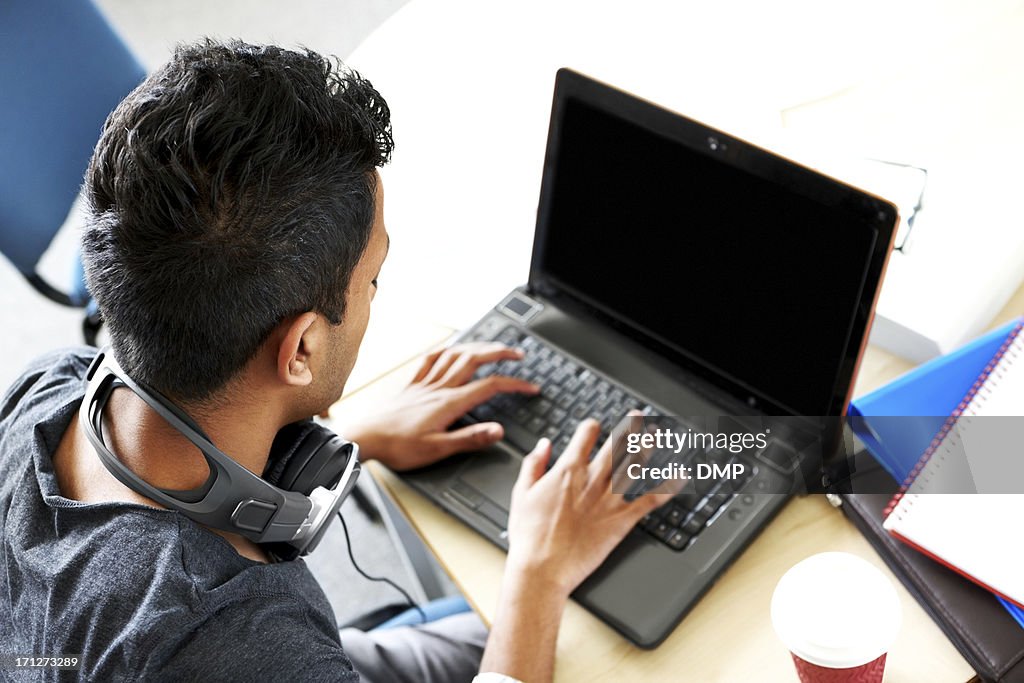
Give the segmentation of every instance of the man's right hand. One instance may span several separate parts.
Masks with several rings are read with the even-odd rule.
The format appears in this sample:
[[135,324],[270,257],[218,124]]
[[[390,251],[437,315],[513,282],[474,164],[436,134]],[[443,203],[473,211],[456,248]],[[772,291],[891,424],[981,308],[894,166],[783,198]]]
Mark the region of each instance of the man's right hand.
[[550,469],[546,471],[551,454],[551,444],[544,438],[525,459],[513,490],[509,522],[509,547],[507,571],[519,572],[568,596],[583,580],[593,572],[643,516],[667,502],[673,494],[647,494],[631,502],[611,491],[612,459],[612,436],[605,442],[594,459],[587,462],[600,433],[600,423],[589,418],[580,424],[566,449]]
[[612,438],[606,442],[592,461],[587,462],[601,430],[597,421],[587,419],[579,425],[567,448],[548,471],[552,445],[544,438],[525,459],[513,490],[509,523],[509,550],[499,605],[481,665],[481,671],[501,673],[529,683],[549,681],[553,675],[555,646],[560,619],[570,593],[601,564],[612,550],[644,515],[669,501],[673,493],[648,493],[630,502],[611,491]]

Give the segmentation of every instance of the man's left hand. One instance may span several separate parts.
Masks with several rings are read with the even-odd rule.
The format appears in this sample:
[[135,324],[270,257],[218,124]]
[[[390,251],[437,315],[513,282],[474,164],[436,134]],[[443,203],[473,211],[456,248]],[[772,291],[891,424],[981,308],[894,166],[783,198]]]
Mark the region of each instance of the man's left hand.
[[376,459],[394,470],[412,469],[430,464],[458,452],[477,450],[499,441],[505,432],[498,422],[484,422],[449,430],[453,423],[469,411],[500,393],[537,394],[538,386],[520,379],[498,375],[472,379],[479,366],[504,360],[520,360],[524,352],[500,344],[479,342],[456,345],[425,355],[411,383],[381,411],[372,416],[346,425],[342,431],[345,437],[358,442],[363,460]]

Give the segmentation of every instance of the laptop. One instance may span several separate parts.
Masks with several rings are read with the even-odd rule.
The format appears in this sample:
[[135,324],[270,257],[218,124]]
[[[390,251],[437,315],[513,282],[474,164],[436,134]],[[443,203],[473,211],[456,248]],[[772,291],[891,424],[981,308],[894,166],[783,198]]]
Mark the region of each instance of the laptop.
[[507,549],[506,531],[511,490],[523,457],[543,435],[552,440],[556,458],[583,417],[598,417],[606,434],[633,408],[652,419],[674,419],[677,426],[731,422],[730,430],[772,435],[741,451],[695,448],[688,462],[728,460],[743,476],[686,487],[672,502],[645,518],[573,594],[574,599],[638,646],[656,647],[794,493],[820,486],[823,455],[798,443],[819,428],[821,419],[844,416],[895,232],[898,211],[892,204],[743,141],[565,68],[557,73],[529,278],[460,336],[460,340],[494,340],[526,350],[525,359],[486,365],[478,374],[502,373],[541,383],[540,396],[502,395],[472,411],[467,420],[497,420],[505,426],[505,439],[494,447],[400,475],[413,487],[497,545]]

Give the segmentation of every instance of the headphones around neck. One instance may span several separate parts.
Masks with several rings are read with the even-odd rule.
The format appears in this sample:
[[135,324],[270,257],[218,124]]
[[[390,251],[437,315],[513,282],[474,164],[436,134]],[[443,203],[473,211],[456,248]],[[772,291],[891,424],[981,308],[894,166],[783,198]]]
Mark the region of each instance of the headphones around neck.
[[[358,446],[310,420],[286,425],[276,434],[263,478],[254,474],[217,448],[192,419],[159,392],[127,376],[108,347],[99,352],[86,373],[87,388],[79,413],[80,423],[104,465],[122,484],[166,507],[179,511],[200,524],[241,535],[259,544],[278,558],[289,560],[314,550],[345,499],[352,490],[359,474]],[[201,451],[210,469],[208,480],[198,489],[176,490],[154,487],[133,472],[106,446],[102,434],[103,411],[113,391],[121,387],[127,387]]]

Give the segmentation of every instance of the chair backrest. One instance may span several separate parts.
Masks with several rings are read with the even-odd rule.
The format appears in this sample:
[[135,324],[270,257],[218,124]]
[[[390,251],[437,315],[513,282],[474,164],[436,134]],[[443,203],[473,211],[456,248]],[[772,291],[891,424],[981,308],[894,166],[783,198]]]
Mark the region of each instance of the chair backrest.
[[119,101],[145,77],[145,71],[90,0],[3,0],[0,4],[0,250],[26,277],[34,273],[36,264],[64,222],[79,191],[83,175],[105,119]]

